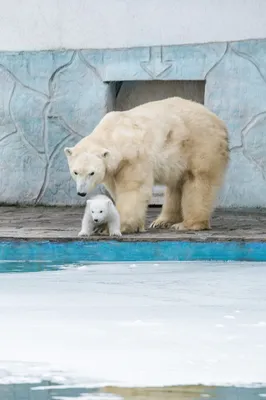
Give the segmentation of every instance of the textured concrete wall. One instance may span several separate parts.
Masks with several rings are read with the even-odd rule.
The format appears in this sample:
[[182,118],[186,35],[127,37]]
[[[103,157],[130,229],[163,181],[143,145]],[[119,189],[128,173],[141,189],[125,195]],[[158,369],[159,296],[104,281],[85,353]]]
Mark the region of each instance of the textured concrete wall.
[[266,0],[134,0],[22,0],[1,0],[0,30],[0,50],[12,51],[64,49],[88,49],[125,48],[142,46],[169,45],[231,41],[262,38],[266,38],[266,26],[265,22],[266,8]]
[[266,206],[266,135],[266,68],[265,64],[266,44],[265,40],[243,42],[147,48],[138,48],[123,50],[72,51],[0,53],[0,202],[11,203],[75,204],[80,201],[75,192],[75,188],[69,174],[63,148],[74,144],[82,137],[89,133],[109,108],[115,107],[115,85],[107,82],[137,80],[206,80],[205,93],[205,104],[222,118],[227,124],[230,131],[231,162],[224,187],[220,197],[220,206]]

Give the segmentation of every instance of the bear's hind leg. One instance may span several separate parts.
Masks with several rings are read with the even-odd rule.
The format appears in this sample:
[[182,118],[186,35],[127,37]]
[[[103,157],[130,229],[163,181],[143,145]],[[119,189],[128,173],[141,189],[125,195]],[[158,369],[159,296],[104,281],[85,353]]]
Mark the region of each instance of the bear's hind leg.
[[177,230],[206,230],[211,229],[210,224],[211,215],[213,210],[215,198],[219,185],[207,176],[207,174],[203,174],[195,175],[189,174],[183,185],[182,192],[182,197],[181,201],[183,220],[181,223],[175,224],[171,227]]
[[178,186],[173,188],[169,187],[166,187],[163,206],[160,214],[157,219],[156,219],[151,223],[150,228],[154,228],[161,229],[168,228],[182,220],[181,209],[181,187]]

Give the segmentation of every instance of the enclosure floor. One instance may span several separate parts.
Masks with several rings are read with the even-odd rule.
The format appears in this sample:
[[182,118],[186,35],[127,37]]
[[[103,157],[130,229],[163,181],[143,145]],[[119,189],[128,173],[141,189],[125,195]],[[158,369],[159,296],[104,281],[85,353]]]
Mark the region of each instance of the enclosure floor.
[[[80,227],[84,209],[79,207],[11,207],[1,206],[0,239],[8,238],[25,239],[30,239],[69,240],[76,240]],[[126,235],[116,240],[125,241],[160,241],[164,240],[171,241],[185,240],[190,241],[229,241],[234,240],[243,241],[266,241],[266,210],[243,210],[238,209],[229,211],[217,210],[214,214],[212,221],[212,230],[199,232],[190,232],[172,231],[168,229],[163,230],[149,229],[145,232],[131,235]],[[160,207],[149,209],[147,221],[147,227],[160,211]],[[109,240],[109,237],[97,235],[84,240]]]

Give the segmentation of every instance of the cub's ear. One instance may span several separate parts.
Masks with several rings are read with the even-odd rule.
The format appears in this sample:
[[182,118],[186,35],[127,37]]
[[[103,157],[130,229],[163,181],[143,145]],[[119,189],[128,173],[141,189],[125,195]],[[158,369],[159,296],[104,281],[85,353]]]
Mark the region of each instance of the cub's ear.
[[69,147],[65,147],[67,148],[64,148],[64,152],[67,157],[70,157],[72,155],[73,149]]
[[103,158],[107,158],[108,157],[110,153],[109,150],[106,149],[102,149],[101,153],[101,157]]

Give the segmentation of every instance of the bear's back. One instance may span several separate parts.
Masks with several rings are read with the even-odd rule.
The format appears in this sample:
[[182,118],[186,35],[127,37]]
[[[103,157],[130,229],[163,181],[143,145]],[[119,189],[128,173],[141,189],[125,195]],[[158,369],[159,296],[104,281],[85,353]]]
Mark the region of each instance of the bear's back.
[[213,113],[201,104],[188,100],[177,97],[146,103],[126,111],[113,111],[106,114],[90,135],[80,141],[76,147],[80,147],[83,152],[85,146],[91,149],[95,146],[101,146],[115,150],[129,158],[133,158],[136,154],[147,153],[156,155],[160,152],[172,152],[173,148],[179,148],[184,141],[189,140],[192,146],[199,148],[202,142],[212,142],[215,149],[220,140],[227,140],[227,131],[223,122]]

